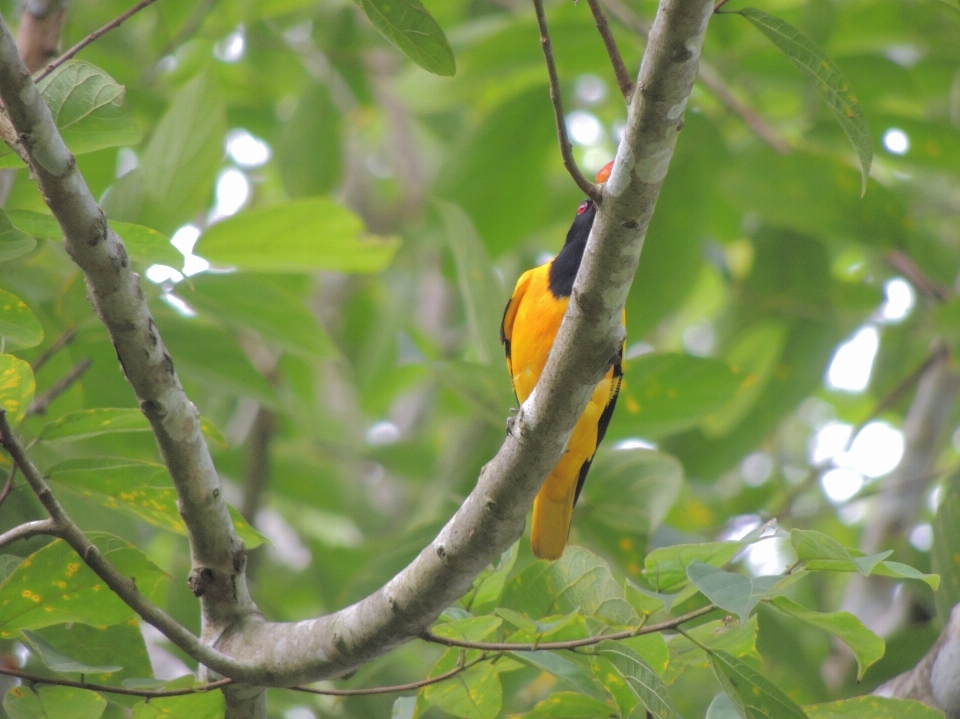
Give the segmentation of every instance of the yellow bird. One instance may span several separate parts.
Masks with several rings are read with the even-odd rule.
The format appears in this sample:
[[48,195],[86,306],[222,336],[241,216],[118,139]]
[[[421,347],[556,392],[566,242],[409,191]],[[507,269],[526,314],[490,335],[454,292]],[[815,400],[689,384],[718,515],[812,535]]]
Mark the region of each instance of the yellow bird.
[[[505,348],[507,366],[518,402],[524,402],[537,384],[566,311],[573,286],[596,213],[596,205],[590,200],[584,200],[580,205],[563,247],[557,256],[548,263],[526,272],[519,278],[512,296],[506,307],[501,327],[501,341]],[[531,542],[533,553],[540,559],[557,559],[562,555],[569,533],[574,505],[578,498],[597,448],[602,440],[614,410],[622,379],[622,365],[618,360],[596,387],[567,444],[567,450],[545,481],[534,502]],[[610,163],[598,176],[598,181],[604,181],[609,175]]]

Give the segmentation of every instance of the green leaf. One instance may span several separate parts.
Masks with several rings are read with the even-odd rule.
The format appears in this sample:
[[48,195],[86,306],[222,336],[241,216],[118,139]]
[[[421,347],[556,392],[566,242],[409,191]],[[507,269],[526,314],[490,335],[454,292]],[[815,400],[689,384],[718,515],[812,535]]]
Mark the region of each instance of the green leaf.
[[104,674],[109,674],[121,671],[124,667],[115,665],[94,666],[82,663],[65,655],[58,651],[37,634],[23,628],[20,633],[33,650],[37,652],[41,660],[50,670],[61,673]]
[[622,676],[636,696],[652,715],[658,719],[667,719],[671,717],[679,717],[665,686],[657,674],[642,656],[624,644],[612,641],[606,641],[597,645],[597,655],[609,661]]
[[718,569],[695,559],[687,568],[687,576],[708,599],[719,607],[738,615],[742,623],[746,623],[749,615],[758,602],[766,596],[768,592],[782,580],[782,576],[763,576],[753,577]]
[[783,322],[771,319],[754,323],[740,332],[733,338],[730,348],[725,354],[725,359],[741,379],[735,394],[722,409],[706,419],[703,424],[704,433],[708,436],[717,437],[728,433],[740,423],[753,407],[764,391],[778,364],[786,341],[786,328]]
[[960,544],[960,476],[953,472],[944,484],[942,500],[938,506],[933,524],[934,543],[931,549],[931,568],[943,578],[942,585],[936,595],[936,603],[940,616],[947,617],[952,609],[960,600],[960,553],[956,552]]
[[791,541],[799,559],[805,562],[804,567],[810,571],[836,571],[847,572],[856,571],[866,576],[871,574],[900,579],[914,579],[924,582],[936,592],[940,579],[937,574],[925,574],[914,568],[898,562],[885,560],[893,550],[868,556],[859,550],[845,547],[829,536],[814,530],[805,530],[793,529],[791,533]]
[[[221,164],[223,155],[223,140],[226,130],[224,101],[219,87],[210,73],[202,73],[179,90],[167,111],[157,125],[142,155],[140,167],[120,180],[142,183],[141,197],[156,204],[152,213],[163,219],[168,225],[185,221],[206,205],[211,193],[214,178]],[[165,225],[152,222],[148,216],[147,225],[168,229]]]
[[310,198],[281,203],[265,209],[244,212],[209,227],[199,239],[195,248],[195,253],[215,263],[231,265],[238,269],[265,272],[311,272],[322,270],[363,273],[381,271],[390,262],[399,245],[399,240],[364,236],[362,222],[354,213],[326,198]]
[[0,354],[0,407],[7,412],[11,425],[16,426],[23,418],[34,396],[36,385],[32,368],[29,364],[12,355],[6,354]]
[[943,719],[944,713],[915,700],[895,699],[871,695],[851,698],[832,702],[804,706],[808,719]]
[[36,242],[33,237],[14,226],[7,213],[0,209],[0,262],[11,260],[31,252],[36,246]]
[[40,91],[48,105],[65,143],[73,154],[78,155],[110,147],[137,145],[142,138],[142,132],[135,122],[131,119],[123,105],[125,88],[100,69],[86,62],[73,60],[61,65],[39,84]]
[[718,412],[734,398],[747,378],[735,374],[728,365],[718,360],[673,353],[653,353],[629,360],[624,365],[625,376],[617,411],[611,425],[612,437],[653,437],[676,432],[695,425],[714,413]]
[[722,693],[715,696],[708,708],[704,719],[742,719],[741,715],[734,704],[726,694]]
[[194,308],[217,318],[235,327],[253,329],[264,339],[308,360],[336,355],[336,347],[313,313],[308,309],[304,298],[290,291],[276,278],[239,273],[221,275],[206,273],[178,286],[178,294]]
[[590,480],[585,484],[574,526],[581,535],[589,538],[604,550],[605,555],[615,558],[633,574],[639,574],[649,538],[661,523],[683,488],[683,468],[675,458],[669,455],[644,449],[615,449],[601,452],[592,465]]
[[150,431],[150,423],[139,409],[107,408],[74,411],[58,418],[44,427],[39,436],[41,440],[67,439],[72,440],[80,440],[109,433]]
[[740,542],[727,541],[696,544],[681,544],[658,548],[648,554],[644,561],[643,576],[657,592],[671,593],[682,588],[688,583],[687,568],[691,563],[698,560],[712,566],[722,566],[731,560],[743,546]]
[[419,0],[355,0],[380,33],[418,65],[432,73],[443,76],[453,76],[456,71],[456,63],[451,47],[441,28]]
[[[132,223],[110,220],[110,225],[123,242],[129,256],[134,260],[143,264],[162,264],[179,268],[183,263],[183,255],[172,245],[167,237],[153,229]],[[53,215],[20,209],[15,209],[8,212],[11,221],[21,230],[37,238],[59,242],[63,242],[63,232],[57,220]]]
[[[120,623],[133,616],[133,610],[117,597],[63,540],[55,540],[25,559],[0,587],[0,637],[11,640],[23,629],[34,629],[67,622],[81,622],[97,626],[103,626]],[[137,548],[116,536],[101,532],[91,532],[86,535],[124,576],[135,578],[137,587],[142,594],[150,596],[167,575]]]
[[783,596],[779,596],[772,599],[772,605],[780,611],[801,621],[824,630],[840,638],[854,652],[858,665],[858,682],[862,679],[867,669],[883,656],[885,649],[885,641],[871,631],[855,616],[847,612],[822,613],[808,609]]
[[[328,194],[337,186],[341,178],[343,161],[342,118],[326,85],[311,81],[299,94],[296,110],[284,127],[276,148],[276,154],[283,186],[290,198]],[[304,148],[310,148],[310,161],[304,162]]]
[[[33,635],[40,637],[58,652],[70,657],[79,657],[90,664],[123,666],[122,670],[106,674],[85,674],[86,681],[113,686],[124,686],[126,682],[152,676],[153,671],[137,618],[132,618],[122,623],[104,627],[96,627],[77,622],[70,624],[60,624],[37,630]],[[139,699],[120,695],[111,695],[111,701],[126,706],[133,706]]]
[[710,657],[712,667],[727,695],[747,719],[808,719],[803,710],[776,686],[743,661],[724,651],[714,651]]
[[[139,409],[111,408],[98,408],[87,410],[81,410],[64,415],[44,427],[39,436],[39,440],[62,440],[75,441],[110,433],[141,432],[151,431],[150,423]],[[208,440],[221,446],[225,444],[222,434],[207,418],[201,417],[201,431]]]
[[[69,487],[86,498],[110,509],[120,511],[143,520],[152,525],[186,536],[187,530],[177,508],[177,495],[168,471],[164,465],[123,458],[96,457],[66,460],[47,470],[51,481]],[[267,541],[232,509],[231,516],[238,533],[250,549]]]
[[[687,634],[701,644],[712,650],[722,650],[740,658],[747,657],[759,660],[756,644],[758,625],[757,617],[753,614],[745,624],[732,623],[726,619],[709,622],[687,630]],[[684,636],[673,636],[669,641],[670,661],[662,679],[668,684],[672,684],[688,667],[706,668],[710,665],[708,655],[700,646]]]
[[0,584],[19,566],[23,558],[17,556],[5,554],[0,554]]
[[[493,663],[489,661],[484,661],[442,682],[430,685],[421,690],[422,695],[429,704],[436,706],[453,715],[467,719],[493,719],[499,714],[502,704],[502,688],[499,675]],[[457,665],[460,655],[459,650],[451,649],[444,653],[428,675],[434,677],[454,669]]]
[[580,693],[572,692],[555,692],[534,706],[530,712],[522,715],[524,719],[594,719],[613,715],[616,710],[611,705]]
[[111,220],[110,225],[123,242],[129,256],[134,260],[143,264],[162,264],[176,268],[183,267],[184,255],[172,245],[168,237],[154,229],[133,223]]
[[414,719],[417,702],[417,696],[400,696],[394,701],[391,714],[391,719]]
[[[70,61],[59,67],[40,82],[38,87],[69,150],[76,156],[105,148],[138,144],[142,137],[141,129],[132,120],[123,105],[125,89],[99,68],[82,61]],[[6,148],[0,154],[0,167],[21,167],[23,161],[11,150]]]
[[512,393],[506,371],[502,365],[486,365],[458,360],[431,362],[429,365],[431,372],[441,384],[450,389],[469,403],[488,424],[502,430],[508,408],[516,404],[516,398]]
[[754,8],[749,8],[738,11],[770,39],[802,71],[812,79],[822,98],[834,114],[858,155],[861,167],[861,195],[865,194],[867,182],[873,157],[873,144],[871,134],[859,103],[848,82],[835,63],[811,40],[787,22]]
[[589,696],[602,702],[606,702],[610,696],[603,686],[596,678],[584,659],[569,653],[562,654],[558,652],[548,651],[534,651],[532,652],[511,652],[510,656],[524,664],[532,666],[555,677],[562,683],[581,694]]
[[440,217],[447,243],[453,256],[460,293],[466,313],[472,345],[477,361],[482,364],[499,364],[503,356],[499,341],[499,329],[506,301],[504,289],[496,274],[488,253],[470,219],[460,207],[452,203],[434,199],[434,205]]
[[437,624],[432,628],[432,632],[438,636],[461,641],[476,642],[484,640],[496,631],[502,623],[502,618],[491,616],[478,616]]
[[160,311],[154,315],[160,327],[161,334],[175,362],[178,373],[184,379],[191,379],[200,385],[217,388],[218,393],[236,396],[249,397],[269,407],[276,407],[278,402],[275,389],[253,366],[231,333],[194,318],[189,319],[167,315],[163,320]]
[[33,347],[41,343],[44,337],[44,331],[38,319],[26,304],[13,294],[0,289],[0,336],[9,344],[21,349]]
[[542,561],[535,562],[507,585],[502,602],[505,606],[522,612],[535,619],[561,614],[565,615],[579,609],[586,616],[595,616],[608,624],[621,625],[634,625],[640,620],[624,598],[621,587],[613,577],[609,567],[600,557],[580,547],[570,545],[560,559],[552,562]]
[[204,693],[198,693],[175,697],[170,697],[155,699],[138,703],[133,708],[133,719],[222,719],[225,712],[225,701],[222,691],[209,691]]
[[473,593],[467,595],[469,606],[467,607],[477,612],[484,612],[497,603],[503,591],[507,579],[516,561],[519,550],[519,542],[515,542],[510,548],[502,554],[495,568],[489,569],[479,575],[474,584]]
[[29,687],[19,686],[11,688],[4,697],[3,707],[11,719],[100,719],[107,706],[107,702],[100,694],[88,690],[70,687],[37,685]]

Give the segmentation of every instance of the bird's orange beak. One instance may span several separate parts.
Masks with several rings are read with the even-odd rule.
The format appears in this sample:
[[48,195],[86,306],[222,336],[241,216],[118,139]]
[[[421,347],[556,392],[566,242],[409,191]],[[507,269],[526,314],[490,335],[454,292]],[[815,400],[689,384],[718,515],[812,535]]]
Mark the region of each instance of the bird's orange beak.
[[597,173],[596,180],[597,183],[605,183],[609,178],[615,161],[610,161]]

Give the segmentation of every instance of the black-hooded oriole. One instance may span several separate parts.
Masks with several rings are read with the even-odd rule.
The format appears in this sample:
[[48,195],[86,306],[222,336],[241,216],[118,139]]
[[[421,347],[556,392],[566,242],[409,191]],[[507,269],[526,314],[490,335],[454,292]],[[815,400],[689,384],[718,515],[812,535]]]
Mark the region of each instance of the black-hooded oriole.
[[[583,200],[561,250],[550,262],[526,272],[520,277],[505,310],[501,328],[501,340],[505,348],[507,366],[518,402],[524,402],[537,384],[564,316],[597,209],[592,200]],[[614,410],[622,378],[622,365],[617,361],[596,387],[568,442],[566,451],[545,481],[535,500],[531,533],[531,547],[537,558],[556,559],[562,555],[568,537],[574,505],[578,498],[598,445],[602,440]],[[597,175],[600,183],[609,176],[610,164]]]

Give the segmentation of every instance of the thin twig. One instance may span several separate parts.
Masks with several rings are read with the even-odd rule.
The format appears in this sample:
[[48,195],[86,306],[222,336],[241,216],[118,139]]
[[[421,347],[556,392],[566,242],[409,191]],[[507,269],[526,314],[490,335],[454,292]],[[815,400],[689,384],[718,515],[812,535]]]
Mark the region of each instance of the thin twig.
[[101,692],[146,698],[155,698],[172,697],[205,693],[209,691],[219,689],[232,683],[233,679],[223,679],[200,686],[168,690],[159,690],[137,689],[74,681],[65,679],[41,676],[20,670],[0,666],[0,675],[15,677],[31,683],[69,687]]
[[14,542],[32,538],[36,536],[46,535],[51,536],[59,536],[55,523],[49,519],[28,522],[17,526],[0,535],[0,550]]
[[0,492],[0,507],[3,504],[11,493],[18,468],[15,462],[13,463],[3,488]]
[[56,354],[75,339],[76,331],[76,327],[69,327],[43,352],[34,360],[31,366],[35,373],[49,360]]
[[604,43],[622,95],[628,101],[634,89],[634,85],[609,26],[606,17],[598,0],[588,0],[588,4],[593,15],[597,29]]
[[50,74],[58,67],[75,56],[82,50],[108,32],[118,27],[128,19],[157,0],[142,0],[137,5],[88,35],[83,39],[64,53],[56,60],[48,65],[34,77],[34,81],[38,83]]
[[[897,404],[914,388],[929,369],[937,363],[945,360],[950,353],[949,349],[943,342],[939,342],[931,353],[913,370],[875,404],[869,415],[856,425],[850,435],[850,442],[864,427],[869,422],[884,412]],[[845,451],[850,447],[845,447]]]
[[739,116],[748,127],[773,149],[780,154],[788,154],[792,148],[767,122],[748,105],[737,97],[727,85],[714,67],[705,61],[701,61],[698,79],[730,110]]
[[[742,101],[735,95],[716,69],[708,62],[701,59],[699,69],[698,80],[729,110],[740,117],[747,126],[774,150],[781,154],[788,154],[792,149],[779,133],[748,105]],[[651,26],[620,0],[602,0],[610,12],[621,22],[634,32],[646,37]]]
[[411,691],[444,681],[463,672],[488,658],[485,654],[476,659],[459,665],[453,669],[437,676],[406,684],[362,689],[317,689],[301,686],[290,687],[292,690],[314,694],[334,696],[355,696],[370,695]]
[[718,0],[714,7],[714,12],[715,14],[719,12],[719,10],[730,0]]
[[27,411],[27,415],[41,415],[45,413],[50,403],[51,403],[79,380],[92,364],[91,358],[84,358],[75,365],[68,374],[59,380],[48,390],[42,395],[34,400],[29,407]]
[[450,647],[491,651],[528,651],[551,650],[570,650],[581,647],[594,645],[607,640],[620,640],[661,631],[675,629],[682,624],[709,613],[717,609],[716,605],[711,604],[675,618],[639,629],[635,628],[619,632],[572,640],[523,644],[504,642],[469,642],[439,636],[429,631],[420,636],[422,640]]
[[935,302],[943,302],[951,297],[951,290],[939,282],[928,277],[907,253],[896,250],[887,254],[885,258],[888,265],[901,274],[928,300]]
[[553,56],[552,47],[543,7],[543,0],[533,0],[539,28],[542,49],[549,77],[550,98],[553,106],[559,143],[564,166],[574,181],[583,192],[599,206],[601,199],[601,193],[598,187],[587,179],[581,172],[574,159],[572,147],[567,133],[565,116],[563,108],[561,90]]

